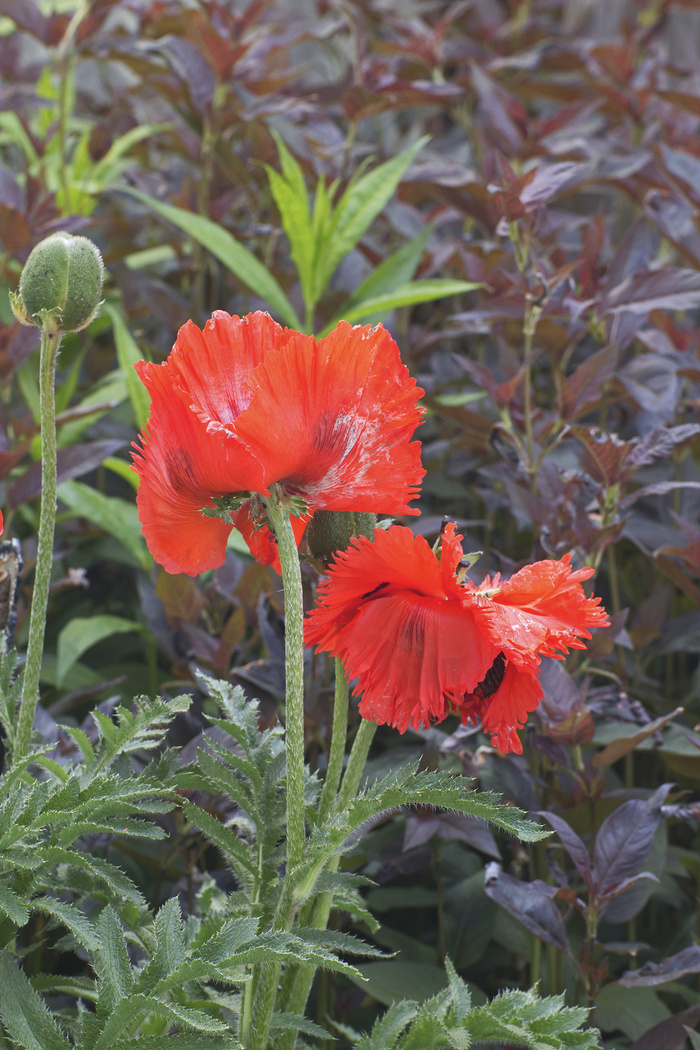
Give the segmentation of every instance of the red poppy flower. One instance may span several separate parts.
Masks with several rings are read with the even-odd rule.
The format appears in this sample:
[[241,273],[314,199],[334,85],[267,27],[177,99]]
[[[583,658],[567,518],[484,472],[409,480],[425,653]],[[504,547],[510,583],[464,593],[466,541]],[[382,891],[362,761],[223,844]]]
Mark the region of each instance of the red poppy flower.
[[[257,312],[242,318],[217,311],[201,332],[191,321],[180,329],[173,351],[162,365],[140,362],[136,367],[152,398],[151,416],[133,460],[141,479],[137,499],[144,535],[153,555],[168,571],[194,574],[221,564],[233,522],[239,527],[259,561],[278,565],[276,543],[248,497],[255,492],[268,497],[270,486],[277,482],[286,498],[309,509],[350,510],[397,514],[418,514],[407,504],[415,497],[424,472],[420,464],[420,444],[410,439],[423,414],[415,402],[422,393],[401,362],[397,346],[384,327],[353,327],[344,322],[322,340],[281,328],[266,314]],[[201,512],[215,507],[213,499],[240,495],[242,504],[228,522]],[[297,517],[293,522],[299,540],[307,518]]]
[[583,647],[582,638],[590,638],[589,628],[606,624],[607,618],[597,599],[585,597],[581,584],[594,570],[570,570],[570,555],[557,562],[543,561],[527,567],[506,581],[486,579],[479,587],[460,580],[461,540],[452,523],[443,534],[440,561],[423,538],[400,526],[377,531],[373,542],[358,536],[346,551],[338,554],[318,592],[318,604],[306,622],[306,641],[341,659],[350,678],[357,678],[362,697],[359,711],[364,718],[405,730],[410,726],[418,728],[457,712],[464,723],[480,718],[498,750],[523,752],[517,732],[543,695],[536,675],[542,655],[559,657],[571,647]]

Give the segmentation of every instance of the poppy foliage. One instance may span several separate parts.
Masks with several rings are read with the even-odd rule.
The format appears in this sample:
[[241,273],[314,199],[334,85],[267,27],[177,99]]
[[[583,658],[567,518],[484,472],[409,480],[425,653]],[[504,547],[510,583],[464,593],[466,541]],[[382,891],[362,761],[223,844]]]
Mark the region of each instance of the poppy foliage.
[[586,598],[581,584],[593,574],[593,569],[571,570],[569,554],[559,561],[541,561],[523,568],[510,579],[487,578],[478,586],[464,579],[463,550],[454,523],[444,529],[439,559],[424,538],[399,525],[377,531],[373,541],[358,536],[347,550],[338,554],[318,592],[318,604],[306,622],[306,641],[340,659],[362,693],[360,712],[364,718],[404,730],[440,721],[455,712],[463,723],[480,721],[500,752],[523,752],[517,732],[543,695],[537,676],[541,656],[560,658],[571,648],[584,648],[591,629],[609,622],[598,598]]
[[[136,367],[152,398],[150,419],[135,448],[134,465],[140,477],[137,500],[143,532],[151,552],[168,572],[194,574],[221,565],[232,526],[242,531],[255,557],[265,564],[279,564],[274,538],[265,524],[263,504],[254,495],[269,497],[272,484],[298,513],[292,519],[298,543],[310,514],[319,509],[418,514],[408,503],[415,497],[424,472],[420,463],[420,443],[410,440],[423,415],[416,402],[423,392],[411,378],[389,333],[382,327],[353,327],[345,321],[321,340],[281,327],[262,311],[239,317],[217,310],[201,331],[191,320],[181,328],[172,351],[163,364],[139,362]],[[225,520],[202,512],[217,510],[214,500],[238,496]]]

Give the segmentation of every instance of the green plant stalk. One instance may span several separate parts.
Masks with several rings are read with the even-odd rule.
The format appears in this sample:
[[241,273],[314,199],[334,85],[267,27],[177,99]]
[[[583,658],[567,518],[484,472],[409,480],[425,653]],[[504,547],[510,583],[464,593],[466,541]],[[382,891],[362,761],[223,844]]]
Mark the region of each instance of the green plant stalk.
[[[344,809],[355,798],[361,781],[370,747],[376,731],[376,723],[362,719],[360,724],[350,754],[341,786],[337,796],[336,809]],[[290,980],[284,982],[282,990],[281,1010],[299,1015],[304,1013],[315,974],[315,967],[307,964],[290,971]],[[300,925],[323,930],[327,927],[332,905],[332,893],[327,891],[320,894],[313,903],[310,916],[305,923],[300,915]],[[292,1050],[296,1037],[294,1033],[285,1033],[278,1041],[277,1050]],[[337,871],[341,857],[333,856],[327,868],[332,872]]]
[[40,394],[42,491],[37,556],[22,693],[13,754],[14,762],[28,755],[39,689],[49,591],[52,569],[57,490],[57,457],[55,411],[55,374],[57,357],[62,335],[61,330],[49,335],[42,328],[40,350]]
[[[285,674],[286,684],[285,721],[287,774],[286,779],[287,875],[303,862],[305,854],[304,764],[303,593],[298,553],[288,509],[280,503],[277,487],[273,485],[271,498],[266,501],[268,519],[276,537],[281,564],[285,602]],[[240,1039],[244,1046],[253,1050],[267,1050],[270,1023],[275,1002],[281,969],[280,963],[262,963],[254,968],[250,991],[246,993],[241,1019]]]
[[347,680],[341,660],[335,659],[335,690],[333,714],[332,736],[325,779],[319,809],[320,821],[324,820],[329,816],[338,791],[341,777],[347,737],[347,722],[349,702],[349,692]]

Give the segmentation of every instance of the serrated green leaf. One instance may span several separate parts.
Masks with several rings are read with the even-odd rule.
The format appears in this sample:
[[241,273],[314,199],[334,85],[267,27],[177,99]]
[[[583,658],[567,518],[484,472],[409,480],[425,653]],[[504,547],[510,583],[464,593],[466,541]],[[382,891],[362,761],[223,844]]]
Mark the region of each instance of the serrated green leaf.
[[405,1000],[391,1004],[385,1013],[374,1025],[371,1032],[361,1037],[355,1046],[355,1050],[392,1050],[397,1040],[406,1027],[415,1017],[418,1011],[418,1004],[409,1000]]
[[58,498],[78,516],[85,518],[104,531],[118,540],[134,558],[137,564],[146,571],[150,571],[153,561],[142,535],[136,504],[119,498],[106,496],[86,484],[73,480],[67,480],[58,486]]
[[227,856],[235,871],[241,876],[244,872],[255,874],[257,869],[250,855],[248,849],[231,828],[225,826],[215,817],[191,803],[186,801],[183,805],[183,810],[191,821]]
[[134,977],[129,959],[125,934],[118,917],[111,906],[106,906],[98,919],[96,931],[101,944],[95,958],[95,966],[101,982],[99,993],[97,1013],[101,1017],[109,1017],[120,1002],[130,996],[134,981]]
[[128,395],[132,408],[137,429],[142,430],[148,421],[150,410],[150,395],[134,369],[134,364],[138,361],[143,360],[144,355],[133,338],[121,312],[112,303],[104,303],[104,309],[111,319],[118,362],[124,378]]
[[108,1050],[244,1050],[241,1044],[230,1033],[223,1036],[212,1035],[193,1032],[185,1035],[178,1035],[158,1037],[149,1036],[116,1042]]
[[144,633],[144,628],[140,623],[120,617],[102,614],[87,618],[77,617],[72,620],[59,632],[57,648],[57,685],[61,685],[70,668],[78,661],[83,653],[99,642],[114,635],[133,632]]
[[391,198],[412,161],[428,140],[425,136],[394,157],[351,182],[335,208],[316,261],[315,274],[314,301],[318,300],[335,270],[344,257],[350,253],[367,229]]
[[29,920],[29,913],[26,905],[22,898],[7,886],[0,886],[0,910],[13,922],[19,927],[24,926]]
[[94,1050],[112,1050],[118,1036],[132,1029],[142,1015],[152,1013],[174,1023],[180,1024],[198,1031],[213,1033],[226,1031],[227,1027],[223,1022],[202,1011],[183,1006],[172,1002],[165,1002],[150,996],[135,994],[121,1000],[111,1014],[94,1046]]
[[30,911],[43,913],[59,920],[66,928],[70,930],[81,945],[91,951],[95,951],[99,948],[100,942],[93,924],[89,918],[75,906],[49,897],[45,896],[41,898],[34,898],[30,903]]
[[243,285],[265,300],[284,323],[296,330],[301,330],[301,323],[293,307],[274,276],[254,255],[240,244],[227,230],[205,217],[157,200],[135,189],[125,187],[123,192],[128,192],[200,243],[231,271]]
[[0,1014],[10,1037],[26,1050],[70,1050],[70,1043],[49,1012],[43,1000],[32,986],[9,952],[3,951],[0,957],[0,984],[2,988],[0,999]]

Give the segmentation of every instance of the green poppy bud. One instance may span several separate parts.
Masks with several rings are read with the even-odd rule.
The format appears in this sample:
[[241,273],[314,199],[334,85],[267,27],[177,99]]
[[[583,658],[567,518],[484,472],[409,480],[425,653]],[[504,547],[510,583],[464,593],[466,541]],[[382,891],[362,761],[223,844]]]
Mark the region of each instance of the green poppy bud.
[[100,305],[103,280],[103,265],[100,251],[89,239],[64,232],[59,232],[44,239],[32,250],[20,278],[19,293],[11,296],[12,307],[16,317],[24,324],[41,327],[46,333],[52,335],[59,331],[76,331],[84,327],[94,318]]
[[316,567],[322,572],[326,572],[337,551],[346,550],[354,536],[364,536],[371,540],[374,536],[376,524],[376,514],[365,512],[348,512],[319,510],[314,513],[304,535]]

